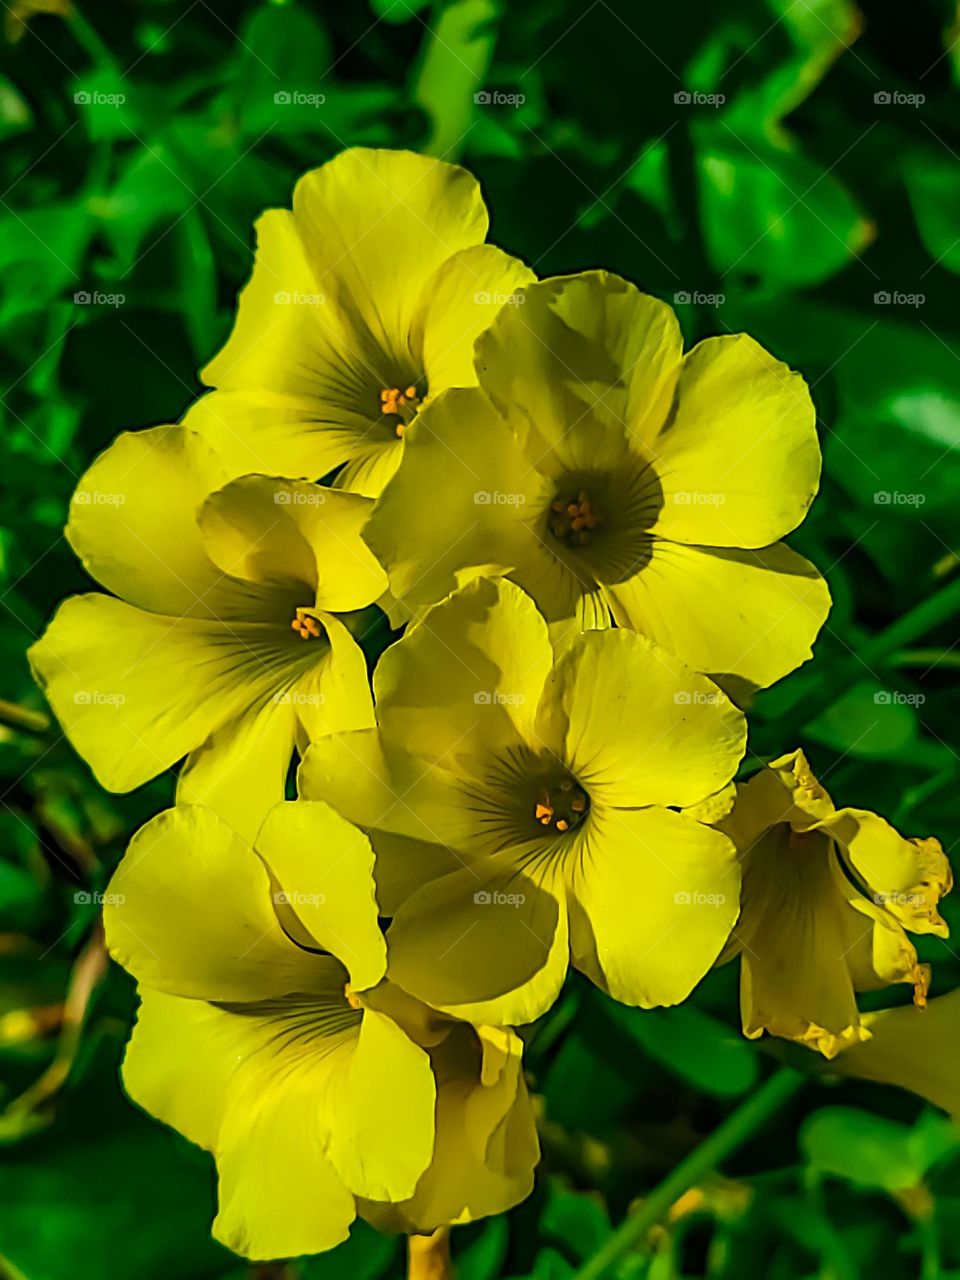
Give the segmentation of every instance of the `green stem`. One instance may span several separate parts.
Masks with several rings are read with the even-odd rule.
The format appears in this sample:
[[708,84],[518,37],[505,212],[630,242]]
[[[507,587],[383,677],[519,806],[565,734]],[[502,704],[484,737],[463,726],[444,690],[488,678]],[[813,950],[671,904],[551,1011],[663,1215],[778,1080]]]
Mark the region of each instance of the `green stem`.
[[865,643],[860,652],[861,657],[868,665],[926,634],[938,625],[960,612],[960,577],[957,578]]
[[807,1075],[788,1067],[782,1067],[772,1076],[674,1169],[620,1226],[574,1276],[573,1280],[598,1280],[623,1256],[642,1242],[648,1231],[665,1217],[674,1203],[688,1190],[740,1147],[806,1083]]
[[889,666],[900,668],[910,668],[923,667],[928,669],[938,667],[960,669],[960,650],[949,650],[933,648],[919,649],[905,649],[891,655],[888,661]]
[[484,88],[484,80],[492,59],[501,9],[499,0],[459,0],[452,4],[435,6],[413,88],[413,99],[424,109],[431,121],[431,133],[423,149],[427,154],[454,161],[459,157],[475,114],[474,94]]

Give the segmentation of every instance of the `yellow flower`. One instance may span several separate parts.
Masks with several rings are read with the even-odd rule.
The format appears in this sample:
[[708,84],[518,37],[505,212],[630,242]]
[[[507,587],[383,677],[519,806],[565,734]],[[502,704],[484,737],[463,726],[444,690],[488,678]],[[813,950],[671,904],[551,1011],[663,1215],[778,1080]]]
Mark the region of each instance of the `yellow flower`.
[[939,844],[935,839],[903,839],[884,819],[862,809],[836,808],[798,750],[775,761],[739,788],[733,812],[718,824],[734,841],[744,857],[742,907],[728,954],[741,954],[741,1002],[744,1033],[753,1039],[767,1032],[806,1044],[829,1058],[870,1037],[869,1021],[858,1013],[855,994],[899,982],[914,984],[916,1004],[924,1004],[930,976],[904,931],[946,937],[948,928],[937,912],[938,899],[952,887],[952,872]]
[[402,466],[381,496],[365,535],[390,574],[392,592],[414,613],[477,575],[503,572],[529,592],[550,622],[593,627],[617,624],[646,634],[696,670],[767,686],[805,660],[830,607],[827,586],[812,565],[777,540],[800,523],[817,489],[820,465],[814,409],[804,382],[745,335],[707,339],[685,355],[673,310],[615,276],[594,272],[530,285],[521,292],[522,305],[505,307],[476,344],[476,363],[481,392],[451,391],[427,409],[409,431]]
[[507,1210],[530,1194],[539,1148],[534,1119],[522,1073],[522,1041],[509,1029],[449,1022],[444,1040],[429,1049],[437,1086],[436,1138],[432,1164],[420,1180],[413,1198],[396,1204],[365,1202],[360,1208],[361,1215],[383,1231],[428,1232],[441,1225],[465,1223]]
[[106,894],[105,922],[111,954],[138,978],[142,1003],[122,1071],[127,1091],[143,1107],[215,1155],[220,1181],[215,1236],[235,1251],[258,1260],[321,1251],[344,1239],[357,1210],[382,1225],[421,1230],[504,1210],[530,1192],[538,1148],[520,1065],[521,1043],[511,1031],[444,1022],[383,980],[386,954],[372,878],[373,855],[368,840],[325,805],[294,801],[272,809],[252,851],[208,808],[182,805],[151,821],[134,839]]
[[960,1056],[960,988],[933,999],[925,1006],[911,1005],[864,1014],[861,1021],[871,1035],[866,1042],[854,1044],[831,1064],[831,1069],[843,1074],[907,1089],[925,1098],[960,1121],[960,1076],[956,1070]]
[[695,805],[728,783],[744,750],[745,719],[716,687],[634,633],[618,630],[587,632],[555,655],[544,620],[528,596],[507,580],[484,579],[451,596],[382,656],[374,675],[379,730],[334,735],[312,745],[299,772],[303,795],[328,801],[372,835],[381,905],[394,918],[389,931],[389,974],[400,985],[434,1007],[473,1021],[509,1024],[531,1021],[549,1007],[561,987],[570,961],[619,1000],[640,1006],[682,1001],[714,961],[736,916],[739,878],[733,846],[721,833],[673,809]]
[[317,480],[346,463],[336,483],[363,494],[377,494],[400,460],[403,435],[421,407],[446,387],[474,385],[472,343],[504,302],[535,277],[528,268],[484,241],[489,220],[475,178],[459,167],[404,151],[350,149],[298,181],[291,210],[269,210],[258,221],[258,256],[251,279],[241,294],[235,328],[225,347],[203,371],[203,381],[219,390],[193,407],[186,421],[209,438],[239,473],[260,472]]
[[160,427],[121,436],[84,475],[72,502],[67,537],[92,576],[119,598],[100,594],[77,595],[63,603],[42,639],[30,651],[31,665],[67,735],[107,790],[128,791],[187,757],[179,782],[179,798],[211,804],[250,838],[270,805],[282,798],[293,747],[326,730],[373,724],[364,657],[341,617],[372,602],[385,590],[386,578],[358,535],[370,500],[299,482],[248,476],[225,485],[221,463],[202,440],[182,427]]
[[123,1068],[126,1087],[136,1101],[215,1155],[219,1174],[219,1211],[214,1235],[237,1252],[253,1258],[283,1257],[327,1249],[347,1237],[357,1197],[401,1200],[412,1195],[432,1155],[436,1090],[428,1055],[387,1015],[368,1005],[365,993],[383,978],[386,948],[378,925],[369,842],[327,807],[294,802],[271,809],[252,852],[210,809],[186,805],[162,814],[139,831],[109,886],[104,914],[109,951],[139,981],[143,1003]]

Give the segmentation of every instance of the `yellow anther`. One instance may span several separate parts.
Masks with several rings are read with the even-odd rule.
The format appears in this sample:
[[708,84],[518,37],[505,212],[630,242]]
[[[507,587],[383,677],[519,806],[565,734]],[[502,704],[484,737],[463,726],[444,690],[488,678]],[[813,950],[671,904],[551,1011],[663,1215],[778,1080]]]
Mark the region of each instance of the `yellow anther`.
[[590,806],[586,793],[574,778],[565,777],[554,786],[542,790],[536,800],[534,808],[534,818],[542,826],[550,828],[561,834],[568,832],[582,820]]
[[291,628],[299,634],[302,639],[307,640],[321,636],[321,626],[317,619],[307,612],[305,608],[299,607],[295,610],[295,615],[291,622]]
[[577,498],[557,498],[551,504],[548,525],[553,536],[571,546],[580,546],[589,541],[590,533],[600,522],[600,516],[594,511],[590,497],[584,492],[580,492]]
[[398,387],[382,389],[380,392],[381,414],[385,417],[395,418],[394,429],[396,435],[401,438],[405,429],[415,415],[420,404],[420,397],[414,383],[402,390]]
[[356,1010],[362,1010],[364,1007],[360,998],[354,990],[349,982],[344,986],[344,995],[350,1007]]

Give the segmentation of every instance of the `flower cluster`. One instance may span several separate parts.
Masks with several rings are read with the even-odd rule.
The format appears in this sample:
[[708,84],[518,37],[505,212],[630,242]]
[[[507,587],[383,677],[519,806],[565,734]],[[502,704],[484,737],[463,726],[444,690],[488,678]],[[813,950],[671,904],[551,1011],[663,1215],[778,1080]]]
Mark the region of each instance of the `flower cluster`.
[[[530,1192],[539,1150],[518,1032],[550,1009],[572,965],[613,1000],[644,1008],[680,1003],[713,965],[740,956],[744,1034],[785,1036],[877,1075],[856,993],[906,981],[923,1005],[929,977],[906,933],[944,932],[936,902],[950,887],[950,869],[935,840],[907,841],[873,813],[835,807],[797,752],[735,784],[745,751],[747,698],[805,662],[830,607],[818,570],[779,540],[799,525],[817,490],[820,462],[814,410],[804,381],[743,334],[708,339],[686,353],[672,309],[602,270],[545,280],[486,240],[487,216],[476,182],[462,169],[406,152],[350,150],[298,182],[291,209],[263,214],[255,266],[227,344],[202,373],[210,389],[178,423],[121,435],[80,480],[66,534],[90,574],[107,590],[66,600],[30,657],[68,737],[107,789],[128,791],[178,764],[176,804],[136,834],[114,877],[104,914],[110,951],[138,980],[142,1006],[123,1069],[130,1096],[216,1156],[221,1192],[214,1234],[238,1253],[261,1259],[325,1250],[345,1238],[357,1214],[385,1229],[418,1233],[505,1210]],[[371,633],[399,633],[368,673]]]

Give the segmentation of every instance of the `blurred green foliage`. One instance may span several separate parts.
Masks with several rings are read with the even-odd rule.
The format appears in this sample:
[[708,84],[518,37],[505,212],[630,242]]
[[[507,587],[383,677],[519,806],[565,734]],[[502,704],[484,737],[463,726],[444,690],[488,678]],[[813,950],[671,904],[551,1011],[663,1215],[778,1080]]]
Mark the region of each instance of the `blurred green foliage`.
[[[546,275],[605,265],[676,305],[688,338],[745,329],[808,377],[818,407],[826,462],[821,495],[794,544],[827,572],[836,603],[813,662],[755,702],[752,762],[802,744],[834,795],[957,848],[960,696],[960,330],[955,272],[960,271],[960,16],[951,0],[732,0],[728,3],[505,0],[358,0],[348,5],[91,0],[79,6],[18,0],[6,8],[0,84],[0,319],[3,396],[0,479],[0,1274],[18,1280],[236,1280],[254,1273],[208,1240],[214,1178],[208,1159],[123,1100],[115,1074],[135,1005],[129,980],[104,964],[96,900],[134,827],[171,800],[170,776],[127,798],[103,795],[50,721],[23,657],[59,599],[86,584],[61,532],[71,491],[90,458],[120,430],[178,418],[199,390],[196,371],[228,334],[236,291],[250,269],[253,219],[266,205],[287,203],[295,177],[351,144],[409,147],[464,160],[481,178],[492,214],[492,238]],[[536,1195],[509,1216],[457,1232],[459,1278],[564,1280],[598,1250],[627,1210],[754,1093],[772,1055],[806,1053],[742,1040],[737,1025],[736,973],[718,969],[682,1009],[644,1013],[612,1005],[578,978],[529,1042],[528,1072],[542,1101],[544,1164]],[[952,1128],[910,1095],[820,1076],[803,1087],[727,1161],[674,1206],[671,1224],[618,1264],[620,1277],[960,1276],[960,1150]],[[283,1275],[368,1280],[400,1274],[400,1246],[364,1228],[331,1256],[297,1264]],[[960,959],[947,943],[923,940],[939,993],[960,983]]]

